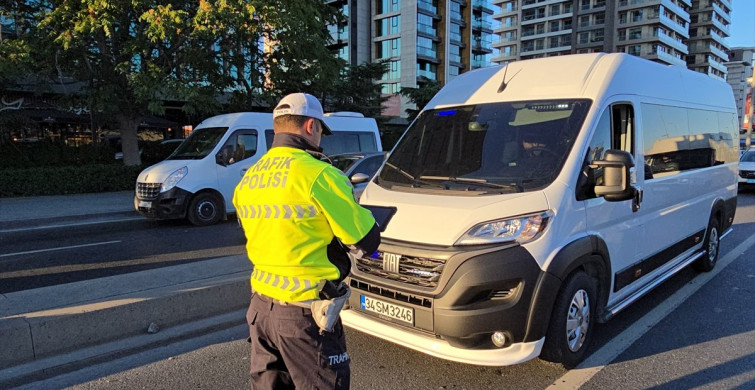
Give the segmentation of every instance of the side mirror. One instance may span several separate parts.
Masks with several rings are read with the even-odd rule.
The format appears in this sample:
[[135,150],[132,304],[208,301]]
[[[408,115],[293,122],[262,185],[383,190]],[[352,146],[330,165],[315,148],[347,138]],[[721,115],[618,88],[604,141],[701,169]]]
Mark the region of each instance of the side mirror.
[[227,145],[223,146],[216,156],[216,164],[223,166],[228,166],[232,157],[233,153],[233,145]]
[[597,160],[590,164],[590,168],[603,168],[603,173],[604,185],[598,186],[597,184],[594,189],[596,195],[604,197],[608,201],[623,201],[635,198],[636,189],[630,184],[630,168],[634,167],[635,165],[632,155],[626,151],[614,150],[606,150],[604,160]]
[[363,173],[355,173],[355,174],[351,176],[350,180],[352,184],[358,184],[363,183],[369,180],[370,178],[369,176]]

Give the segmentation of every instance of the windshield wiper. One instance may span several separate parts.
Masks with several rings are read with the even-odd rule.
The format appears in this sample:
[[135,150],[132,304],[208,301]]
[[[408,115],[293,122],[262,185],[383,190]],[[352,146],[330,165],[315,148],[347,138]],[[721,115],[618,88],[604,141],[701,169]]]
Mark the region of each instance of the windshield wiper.
[[419,178],[419,179],[410,173],[388,162],[385,162],[385,165],[395,170],[404,176],[412,180],[412,186],[414,186],[418,184],[422,184],[435,186],[435,184],[424,181],[421,181],[422,177]]
[[524,192],[522,186],[518,184],[510,184],[496,183],[488,181],[487,179],[479,178],[451,177],[452,176],[420,176],[419,179],[432,180],[452,181],[459,183],[468,183],[494,188],[511,189],[511,188],[515,189],[520,192]]

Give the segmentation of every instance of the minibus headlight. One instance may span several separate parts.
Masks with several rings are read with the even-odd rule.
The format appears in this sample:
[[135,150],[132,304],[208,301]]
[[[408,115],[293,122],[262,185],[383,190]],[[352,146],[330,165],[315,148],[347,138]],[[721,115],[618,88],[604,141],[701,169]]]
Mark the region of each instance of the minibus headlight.
[[184,166],[175,171],[168,176],[166,180],[162,183],[161,188],[161,192],[165,192],[171,189],[176,186],[181,179],[186,176],[188,172],[188,167]]
[[515,241],[521,244],[534,240],[545,230],[549,220],[554,214],[550,211],[545,211],[540,213],[486,222],[474,226],[457,241],[456,245],[470,245],[509,242]]

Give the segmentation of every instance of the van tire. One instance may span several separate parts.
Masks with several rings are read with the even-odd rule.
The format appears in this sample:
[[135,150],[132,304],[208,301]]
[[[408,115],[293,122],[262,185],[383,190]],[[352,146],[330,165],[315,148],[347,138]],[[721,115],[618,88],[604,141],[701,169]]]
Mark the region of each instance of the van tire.
[[717,217],[713,216],[709,222],[703,244],[703,248],[705,251],[704,255],[692,264],[693,269],[699,272],[708,272],[714,269],[719,257],[720,247],[720,225]]
[[188,220],[195,226],[207,226],[215,224],[222,218],[222,203],[217,196],[210,193],[199,193],[191,200],[187,215]]
[[597,288],[594,280],[582,271],[577,271],[571,275],[563,285],[556,300],[540,358],[544,360],[561,364],[568,369],[573,368],[583,360],[591,340],[595,318],[597,299]]

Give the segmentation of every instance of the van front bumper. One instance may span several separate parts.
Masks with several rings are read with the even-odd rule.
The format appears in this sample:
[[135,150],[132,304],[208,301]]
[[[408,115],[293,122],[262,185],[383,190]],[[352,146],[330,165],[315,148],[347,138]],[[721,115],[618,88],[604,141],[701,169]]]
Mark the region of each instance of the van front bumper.
[[138,194],[134,198],[134,208],[144,217],[155,219],[178,219],[185,218],[191,193],[178,187],[174,187],[173,189],[160,193],[154,198],[139,198]]
[[341,314],[342,323],[346,326],[356,329],[365,333],[438,358],[463,363],[484,366],[501,366],[519,364],[539,356],[544,342],[544,338],[531,342],[516,343],[504,348],[477,350],[454,347],[444,340],[428,335],[424,335],[398,328],[364,313],[354,310],[343,310]]
[[[401,272],[407,269],[407,257],[419,259],[445,259],[442,274],[434,288],[421,287],[386,277],[390,273],[382,269],[370,270],[358,263],[349,280],[352,292],[349,302],[350,310],[343,316],[345,325],[407,347],[449,360],[482,365],[514,364],[537,356],[540,352],[555,295],[558,291],[561,280],[543,271],[527,250],[516,244],[505,247],[428,249],[384,242],[380,248],[380,252],[401,253]],[[366,309],[366,300],[381,301],[400,308],[411,309],[412,321],[408,322]],[[491,337],[496,331],[504,334],[507,342],[502,346],[495,346]]]

